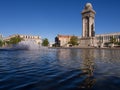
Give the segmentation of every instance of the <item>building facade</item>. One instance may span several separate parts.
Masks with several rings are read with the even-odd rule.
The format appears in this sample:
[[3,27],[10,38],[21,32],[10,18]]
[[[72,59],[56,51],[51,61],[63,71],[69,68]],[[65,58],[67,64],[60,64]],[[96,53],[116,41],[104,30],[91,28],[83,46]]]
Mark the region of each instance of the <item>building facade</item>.
[[4,39],[3,38],[1,33],[0,36],[0,40]]
[[[114,39],[114,42],[119,43],[120,41],[120,31],[119,33],[115,33],[103,34],[95,35],[95,45],[93,46],[100,47],[106,47],[111,46],[111,44],[108,43],[111,43],[111,39]],[[117,46],[117,44],[113,44],[112,43],[112,47]],[[107,45],[108,44],[110,45]]]
[[10,38],[17,36],[21,36],[19,37],[23,38],[24,41],[31,41],[37,43],[35,44],[40,44],[41,46],[42,42],[42,38],[39,36],[27,35],[16,34],[12,35],[3,39],[6,41],[11,39]]
[[69,43],[72,36],[70,35],[59,35],[59,33],[55,39],[55,45],[58,47],[69,47],[71,45]]

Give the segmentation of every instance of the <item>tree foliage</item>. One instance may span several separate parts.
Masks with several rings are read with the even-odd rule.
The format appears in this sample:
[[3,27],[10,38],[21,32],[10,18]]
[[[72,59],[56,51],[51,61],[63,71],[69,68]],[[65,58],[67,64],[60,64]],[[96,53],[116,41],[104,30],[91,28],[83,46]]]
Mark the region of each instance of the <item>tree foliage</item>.
[[19,35],[11,38],[10,39],[10,40],[5,43],[12,44],[17,44],[23,40],[23,37],[22,39]]
[[78,37],[74,36],[72,36],[69,43],[70,44],[74,45],[72,46],[78,45]]
[[49,44],[49,42],[47,38],[45,38],[44,40],[43,38],[42,45],[43,46],[48,46]]
[[4,46],[3,45],[3,41],[1,39],[0,41],[0,47]]
[[1,48],[4,44],[5,46],[5,41],[4,40],[0,40],[0,46]]
[[110,43],[111,43],[115,44],[116,42],[116,38],[110,37]]
[[116,43],[119,45],[120,45],[120,42]]
[[56,47],[60,47],[60,41],[58,37],[55,37],[55,42],[54,46]]

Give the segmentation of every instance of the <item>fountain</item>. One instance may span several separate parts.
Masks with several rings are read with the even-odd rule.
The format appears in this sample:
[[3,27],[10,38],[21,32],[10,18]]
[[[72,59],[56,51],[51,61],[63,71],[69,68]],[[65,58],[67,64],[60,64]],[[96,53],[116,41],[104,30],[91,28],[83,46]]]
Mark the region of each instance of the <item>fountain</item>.
[[48,47],[44,47],[40,45],[42,44],[38,44],[33,40],[24,40],[26,41],[22,41],[17,44],[13,45],[10,47],[5,47],[0,49],[1,50],[33,50],[46,49]]
[[40,48],[40,45],[38,44],[33,40],[25,40],[27,41],[23,41],[19,42],[15,47],[12,48],[18,49],[22,49],[35,50]]

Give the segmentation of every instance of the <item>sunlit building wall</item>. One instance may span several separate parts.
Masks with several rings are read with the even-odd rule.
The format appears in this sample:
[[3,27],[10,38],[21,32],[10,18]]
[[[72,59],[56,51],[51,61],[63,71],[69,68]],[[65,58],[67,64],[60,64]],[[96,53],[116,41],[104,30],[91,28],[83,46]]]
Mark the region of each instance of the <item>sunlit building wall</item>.
[[0,40],[4,39],[3,38],[1,33],[0,36]]
[[99,46],[104,47],[104,44],[110,42],[111,37],[115,38],[116,40],[116,42],[120,42],[120,31],[119,33],[115,33],[103,34],[95,35],[95,46],[98,46],[101,45]]
[[41,45],[42,43],[42,38],[40,36],[28,35],[15,34],[13,35],[12,35],[8,37],[7,37],[3,40],[8,40],[13,37],[17,36],[21,36],[19,37],[23,38],[24,41],[28,41],[27,40],[36,42],[36,43]]
[[69,43],[72,36],[68,35],[60,35],[58,34],[56,38],[57,38],[57,41],[60,47],[69,47],[70,44]]

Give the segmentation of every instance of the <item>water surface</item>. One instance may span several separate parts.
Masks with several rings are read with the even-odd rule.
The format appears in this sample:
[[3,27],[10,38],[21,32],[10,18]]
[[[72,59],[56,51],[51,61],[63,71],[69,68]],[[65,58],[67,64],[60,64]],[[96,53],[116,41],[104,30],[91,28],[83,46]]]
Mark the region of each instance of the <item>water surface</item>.
[[102,49],[47,49],[43,50],[30,50],[24,51],[26,50],[10,51],[0,51],[0,90],[79,90],[83,89],[94,90],[119,90],[120,88],[120,50]]

